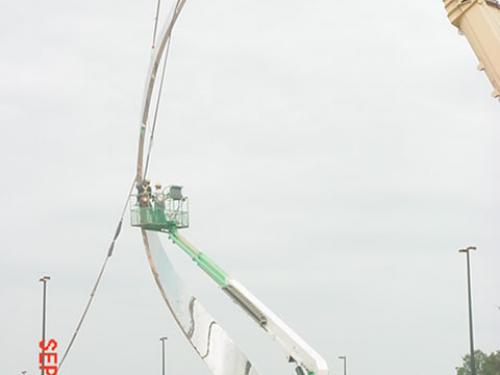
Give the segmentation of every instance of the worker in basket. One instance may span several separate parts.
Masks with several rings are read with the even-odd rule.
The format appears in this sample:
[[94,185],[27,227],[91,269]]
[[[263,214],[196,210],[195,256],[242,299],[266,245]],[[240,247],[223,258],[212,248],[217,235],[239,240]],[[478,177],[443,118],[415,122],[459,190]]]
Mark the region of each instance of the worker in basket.
[[155,191],[152,198],[153,198],[154,211],[153,216],[156,223],[164,224],[167,221],[165,213],[165,203],[167,196],[163,192],[161,183],[155,183]]
[[145,179],[142,183],[137,185],[138,195],[137,193],[138,202],[139,206],[144,208],[147,207],[151,207],[151,203],[152,191],[149,180]]

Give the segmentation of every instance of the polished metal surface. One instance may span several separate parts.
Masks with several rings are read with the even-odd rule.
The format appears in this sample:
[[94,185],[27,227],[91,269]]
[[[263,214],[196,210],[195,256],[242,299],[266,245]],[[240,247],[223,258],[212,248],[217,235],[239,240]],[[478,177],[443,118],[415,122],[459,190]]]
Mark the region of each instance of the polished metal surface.
[[204,361],[214,375],[259,375],[247,358],[218,323],[212,317],[195,296],[188,292],[182,281],[175,271],[167,255],[164,250],[157,233],[143,230],[143,238],[148,258],[155,280],[168,307],[185,336],[198,354]]

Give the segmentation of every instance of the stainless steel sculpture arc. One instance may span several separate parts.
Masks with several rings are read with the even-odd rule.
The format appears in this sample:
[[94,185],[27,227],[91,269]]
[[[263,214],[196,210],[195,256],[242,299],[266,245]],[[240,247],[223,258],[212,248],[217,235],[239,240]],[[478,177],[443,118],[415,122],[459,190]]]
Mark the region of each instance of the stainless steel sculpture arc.
[[182,281],[175,271],[161,243],[157,233],[142,230],[147,255],[155,280],[168,307],[181,330],[195,350],[204,361],[214,375],[259,375],[246,357],[222,328],[205,309],[201,304],[198,299],[188,292]]
[[[246,357],[221,327],[194,296],[187,291],[182,281],[175,271],[156,233],[141,229],[146,252],[151,269],[162,296],[174,318],[183,333],[198,354],[204,361],[214,375],[259,375]],[[159,42],[153,50],[148,74],[145,89],[141,120],[141,126],[138,147],[136,174],[136,183],[142,183],[144,168],[144,157],[145,135],[149,120],[152,100],[157,82],[157,76],[162,58],[166,58],[165,54],[171,37],[173,28],[178,18],[186,0],[177,0],[174,10],[161,35]]]
[[167,23],[160,37],[160,41],[153,50],[148,74],[145,89],[144,96],[141,119],[141,126],[138,147],[136,174],[136,179],[137,183],[141,183],[143,176],[144,160],[144,150],[146,129],[148,125],[152,99],[155,86],[157,82],[157,75],[162,58],[166,51],[166,47],[170,40],[174,26],[185,4],[186,0],[177,0],[171,19]]

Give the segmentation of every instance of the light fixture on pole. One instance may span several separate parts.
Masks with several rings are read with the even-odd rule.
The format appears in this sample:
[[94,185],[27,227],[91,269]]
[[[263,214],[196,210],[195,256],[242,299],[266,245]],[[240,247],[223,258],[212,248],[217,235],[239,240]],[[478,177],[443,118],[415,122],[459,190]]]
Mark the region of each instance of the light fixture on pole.
[[338,358],[343,360],[344,371],[344,375],[347,375],[347,356],[339,356]]
[[162,375],[165,375],[165,342],[169,339],[166,337],[161,337],[160,340],[162,343]]
[[[45,346],[46,334],[46,303],[47,287],[47,283],[50,279],[50,276],[44,276],[38,280],[43,283],[43,299],[42,320],[42,336],[43,346]],[[44,356],[45,352],[42,348],[41,375],[44,375],[45,355]]]
[[459,253],[466,253],[467,269],[468,300],[469,320],[469,325],[470,347],[470,357],[471,375],[476,375],[475,351],[474,346],[473,324],[472,303],[471,273],[470,260],[470,251],[478,249],[475,247],[471,246],[464,249],[460,249]]

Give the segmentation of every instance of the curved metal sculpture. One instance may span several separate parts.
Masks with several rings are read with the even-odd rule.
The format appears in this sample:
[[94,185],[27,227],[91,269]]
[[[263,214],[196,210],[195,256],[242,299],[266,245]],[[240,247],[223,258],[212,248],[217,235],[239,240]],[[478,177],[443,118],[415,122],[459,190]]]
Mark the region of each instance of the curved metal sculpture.
[[198,354],[205,362],[213,374],[222,375],[258,375],[250,362],[234,343],[224,330],[212,317],[194,296],[187,291],[182,281],[176,272],[162,246],[157,233],[143,230],[143,238],[148,258],[153,274],[162,296],[181,330]]
[[[244,354],[240,351],[222,328],[215,321],[194,296],[189,293],[175,271],[162,247],[157,234],[143,228],[141,230],[146,252],[153,275],[163,298],[179,327],[192,346],[207,365],[214,375],[258,375]],[[167,47],[170,42],[173,28],[185,4],[185,0],[177,0],[172,17],[165,27],[156,46],[153,50],[145,91],[141,121],[136,171],[136,184],[141,184],[144,178],[144,155],[145,137],[150,115],[153,95],[157,80],[157,76],[162,58],[166,58]]]
[[[327,362],[269,309],[238,282],[230,277],[207,256],[198,250],[178,233],[178,229],[183,227],[175,218],[171,220],[165,219],[170,212],[163,210],[158,211],[149,207],[137,207],[133,209],[134,218],[132,224],[140,227],[149,263],[162,296],[179,327],[195,350],[215,375],[258,375],[250,362],[194,296],[189,293],[176,273],[160,243],[157,232],[167,233],[170,239],[191,258],[206,273],[247,313],[278,343],[282,346],[288,355],[289,361],[295,365],[297,374],[318,375],[328,375]],[[157,76],[162,58],[164,58],[170,42],[172,31],[186,0],[177,0],[171,18],[161,34],[160,40],[153,52],[145,89],[138,149],[136,173],[136,184],[140,187],[145,178],[144,155],[145,137],[151,111],[151,104],[157,81]]]

